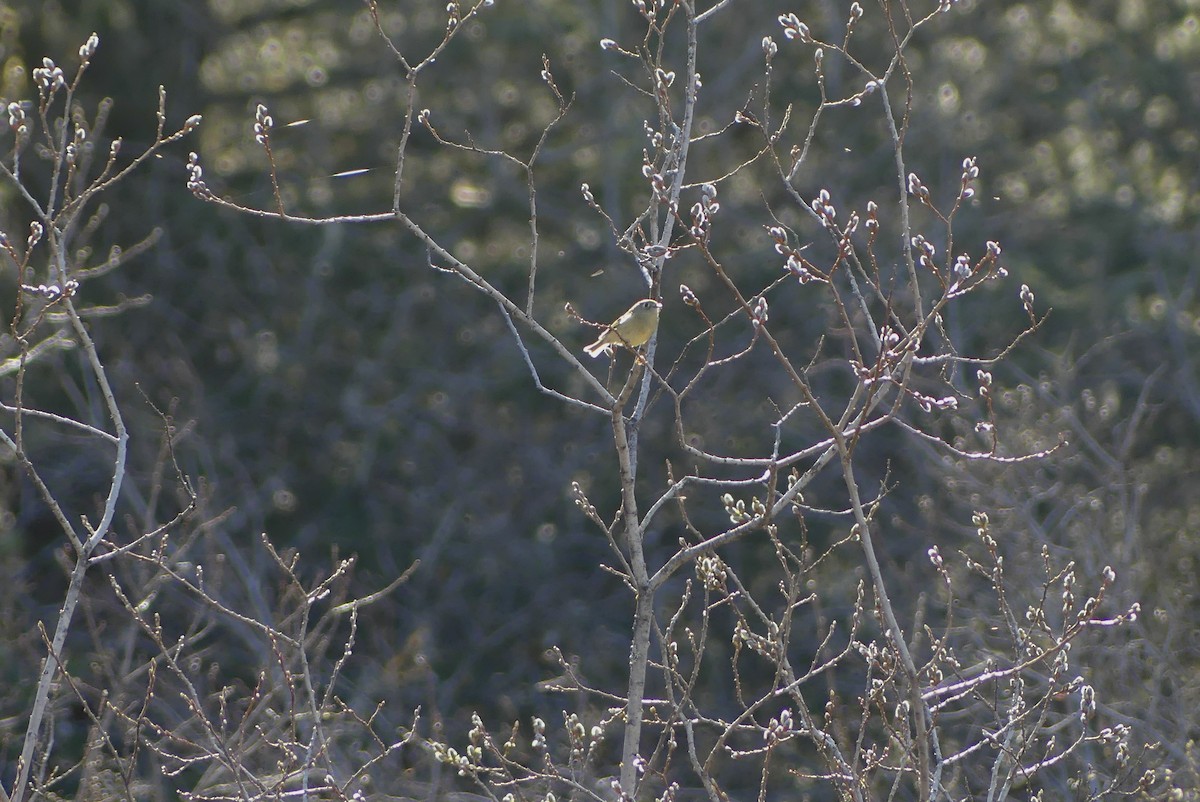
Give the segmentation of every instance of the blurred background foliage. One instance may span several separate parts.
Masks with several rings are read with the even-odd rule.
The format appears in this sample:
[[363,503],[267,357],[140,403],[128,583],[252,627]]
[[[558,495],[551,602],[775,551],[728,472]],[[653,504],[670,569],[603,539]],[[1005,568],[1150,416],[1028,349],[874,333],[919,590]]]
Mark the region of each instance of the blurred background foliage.
[[[602,510],[616,503],[609,423],[538,394],[497,310],[463,283],[429,268],[426,252],[391,223],[317,228],[264,222],[201,203],[184,190],[187,150],[200,152],[211,188],[244,204],[272,208],[265,158],[251,136],[255,104],[266,103],[277,123],[273,143],[289,210],[315,216],[388,210],[407,85],[363,4],[317,0],[85,0],[58,2],[0,2],[0,89],[6,101],[34,96],[28,73],[46,54],[73,68],[76,48],[94,30],[102,41],[81,98],[85,109],[114,97],[108,134],[124,136],[131,150],[152,136],[158,84],[166,87],[169,119],[205,116],[199,134],[114,191],[97,242],[128,246],[161,228],[153,249],[85,292],[110,302],[150,295],[149,304],[95,327],[136,432],[155,433],[162,423],[140,394],[192,427],[177,449],[182,470],[201,484],[214,538],[244,562],[244,577],[268,574],[257,540],[261,531],[319,564],[330,552],[358,554],[361,588],[381,587],[418,557],[422,568],[394,597],[367,610],[345,697],[357,704],[384,698],[399,712],[419,703],[456,720],[475,707],[503,717],[561,708],[536,683],[558,673],[546,650],[558,645],[596,685],[611,687],[626,663],[629,599],[616,578],[597,569],[609,548],[572,505],[567,489],[578,480]],[[1091,645],[1110,670],[1089,678],[1115,709],[1180,755],[1198,730],[1196,573],[1200,392],[1196,373],[1200,123],[1200,3],[1195,0],[1063,0],[1023,3],[964,0],[912,41],[913,111],[905,145],[908,164],[942,200],[956,192],[963,156],[979,157],[981,190],[955,226],[955,250],[982,256],[986,239],[1000,241],[1011,278],[949,312],[945,325],[968,352],[988,357],[1022,326],[1016,287],[1027,283],[1053,315],[998,374],[998,406],[1011,452],[1044,446],[1065,431],[1072,444],[1041,465],[1002,470],[956,465],[900,436],[878,464],[901,453],[917,470],[897,496],[886,550],[904,606],[916,605],[928,572],[916,569],[932,540],[948,553],[971,538],[970,509],[992,511],[1013,573],[1036,578],[1043,543],[1078,560],[1090,577],[1112,563],[1122,604],[1140,600],[1146,613],[1134,628],[1105,634]],[[620,226],[637,213],[646,193],[640,170],[651,104],[619,79],[645,83],[636,64],[597,45],[642,36],[640,20],[627,2],[501,2],[468,25],[419,84],[419,101],[443,137],[527,157],[556,108],[540,76],[543,53],[571,106],[537,161],[539,234],[537,315],[575,349],[592,335],[561,311],[569,300],[589,319],[608,319],[644,292],[638,272],[579,194],[584,181]],[[840,40],[847,9],[841,1],[771,2],[736,2],[702,33],[697,135],[721,131],[743,107],[777,121],[795,104],[785,141],[802,142],[815,101],[811,49],[783,39],[776,15],[795,10],[817,36]],[[525,177],[508,162],[442,147],[417,126],[408,148],[401,205],[430,232],[512,297],[523,298],[530,257]],[[888,139],[876,113],[842,107],[826,113],[796,187],[807,198],[828,187],[841,207],[890,206],[896,191]],[[716,240],[727,267],[751,292],[780,276],[780,262],[762,228],[768,209],[814,244],[815,262],[829,246],[759,164],[723,185]],[[4,471],[2,545],[16,582],[5,590],[28,618],[52,615],[56,595],[15,589],[53,585],[58,537],[11,464]],[[746,454],[763,446],[758,410],[784,390],[731,379],[709,388],[694,433],[715,451]],[[402,53],[419,59],[442,38],[445,2],[382,2],[381,22]],[[675,292],[680,281],[727,312],[700,260],[687,258],[667,271],[662,337],[668,353],[699,330]],[[689,182],[715,179],[754,154],[761,140],[743,125],[694,147]],[[799,343],[814,343],[830,321],[822,309],[772,305],[772,324]],[[644,481],[664,479],[662,456],[677,458],[665,404],[647,423]],[[95,491],[94,466],[64,460],[50,478],[82,508]],[[878,69],[888,53],[873,4],[850,49]],[[147,484],[160,444],[150,435],[135,442],[135,484]],[[827,60],[830,96],[858,92],[861,79]],[[45,394],[71,384],[73,354],[55,355]],[[544,383],[568,391],[581,389],[551,358],[540,361]],[[3,229],[21,231],[29,219],[4,187]],[[780,43],[767,93],[760,40],[769,34]],[[683,532],[668,526],[655,535],[664,554]],[[87,406],[85,387],[63,399]]]

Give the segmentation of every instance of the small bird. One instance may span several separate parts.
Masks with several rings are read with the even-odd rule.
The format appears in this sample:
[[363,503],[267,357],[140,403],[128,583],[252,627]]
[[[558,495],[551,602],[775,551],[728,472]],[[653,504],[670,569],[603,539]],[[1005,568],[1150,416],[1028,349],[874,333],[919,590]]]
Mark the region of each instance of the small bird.
[[621,345],[631,348],[636,348],[645,344],[654,333],[657,327],[662,304],[654,299],[644,299],[633,304],[628,311],[604,329],[596,341],[585,348],[585,353],[594,358],[603,353],[610,353],[613,345]]

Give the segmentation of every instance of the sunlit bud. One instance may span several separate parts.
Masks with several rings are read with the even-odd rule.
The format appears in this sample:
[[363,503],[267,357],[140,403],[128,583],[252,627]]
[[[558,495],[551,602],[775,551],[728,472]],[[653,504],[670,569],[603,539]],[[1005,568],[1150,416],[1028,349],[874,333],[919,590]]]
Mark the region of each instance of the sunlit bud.
[[793,13],[777,17],[779,22],[783,28],[785,37],[790,40],[796,38],[803,42],[808,43],[813,41],[808,26],[804,23]]
[[99,43],[99,39],[97,34],[93,32],[88,38],[83,46],[80,47],[79,54],[82,60],[86,62],[94,55]]
[[955,273],[960,279],[964,279],[970,276],[971,270],[970,260],[968,254],[962,254],[956,257],[954,268]]

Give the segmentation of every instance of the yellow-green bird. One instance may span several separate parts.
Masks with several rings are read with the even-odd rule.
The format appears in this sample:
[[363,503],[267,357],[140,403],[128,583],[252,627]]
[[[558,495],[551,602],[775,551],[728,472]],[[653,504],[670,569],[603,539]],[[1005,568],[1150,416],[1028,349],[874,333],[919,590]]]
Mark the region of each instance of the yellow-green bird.
[[662,304],[654,299],[644,299],[633,304],[628,311],[607,327],[594,342],[585,348],[585,353],[594,358],[603,353],[610,353],[613,345],[621,345],[632,348],[640,347],[650,340],[657,327]]

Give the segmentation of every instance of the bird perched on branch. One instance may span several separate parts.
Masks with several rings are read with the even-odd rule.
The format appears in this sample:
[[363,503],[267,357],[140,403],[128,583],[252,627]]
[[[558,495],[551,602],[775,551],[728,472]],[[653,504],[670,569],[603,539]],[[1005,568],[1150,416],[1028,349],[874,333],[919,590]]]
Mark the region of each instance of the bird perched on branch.
[[648,342],[658,326],[661,303],[653,299],[644,299],[633,304],[628,311],[611,324],[607,326],[596,340],[585,348],[585,353],[594,358],[603,353],[610,353],[614,344],[636,349]]

